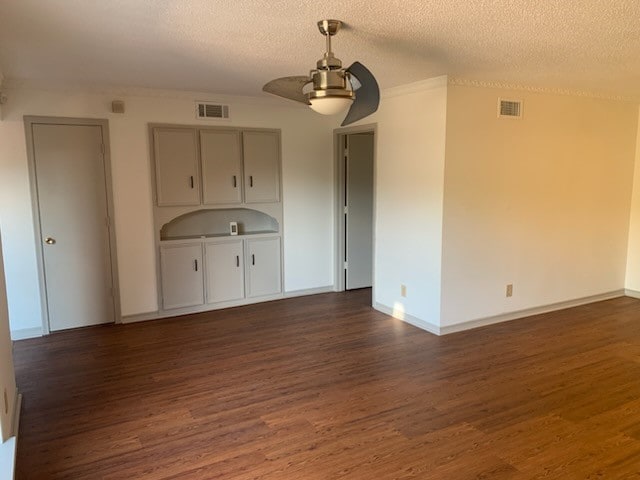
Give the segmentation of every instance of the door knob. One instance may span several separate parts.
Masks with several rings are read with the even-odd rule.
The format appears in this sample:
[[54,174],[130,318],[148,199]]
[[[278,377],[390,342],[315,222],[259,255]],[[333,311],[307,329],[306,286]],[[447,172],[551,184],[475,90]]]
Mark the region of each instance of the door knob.
[[45,243],[49,245],[52,245],[56,243],[56,241],[55,239],[50,237],[46,237],[44,240]]

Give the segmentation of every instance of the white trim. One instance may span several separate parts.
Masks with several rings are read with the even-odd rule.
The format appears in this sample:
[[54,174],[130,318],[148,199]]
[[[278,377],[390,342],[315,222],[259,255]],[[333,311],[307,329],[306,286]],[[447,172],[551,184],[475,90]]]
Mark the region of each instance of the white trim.
[[443,75],[411,83],[385,89],[381,93],[381,98],[383,99],[431,90],[437,88],[446,87],[449,83],[447,75]]
[[596,99],[617,101],[630,102],[638,102],[640,97],[636,96],[626,96],[610,93],[586,90],[546,87],[517,84],[513,84],[505,82],[468,79],[456,77],[449,77],[448,85],[480,88],[506,90],[524,91],[534,93],[557,95],[592,98]]
[[16,394],[14,406],[13,419],[13,436],[17,439],[19,431],[20,416],[21,412],[22,400],[22,395],[16,389]]
[[149,312],[145,312],[137,314],[126,315],[122,316],[121,323],[124,324],[134,323],[146,321],[151,320],[155,320],[163,318],[169,318],[160,315],[159,311],[151,311]]
[[100,85],[92,86],[79,83],[67,82],[63,84],[38,80],[7,78],[5,84],[5,89],[22,90],[31,90],[107,96],[114,97],[136,97],[181,99],[195,101],[196,100],[230,105],[234,104],[267,105],[278,107],[301,109],[308,109],[307,105],[293,101],[283,102],[281,98],[265,93],[261,93],[254,96],[250,95],[238,95],[220,94],[209,92],[152,88],[128,86],[118,86]]
[[14,480],[16,456],[18,439],[20,411],[21,413],[22,395],[17,393],[14,409],[13,429],[14,435],[4,442],[0,444],[0,480]]
[[435,335],[441,335],[440,327],[435,324],[429,322],[418,318],[409,314],[403,313],[395,313],[393,308],[375,301],[373,308],[392,317],[412,325]]
[[565,309],[625,296],[629,296],[635,298],[640,298],[640,292],[620,289],[609,292],[541,306],[478,319],[447,326],[440,326],[405,313],[395,313],[391,307],[376,302],[373,307],[379,311],[417,327],[430,333],[438,335],[442,335],[469,330],[480,327],[524,318],[531,316]]
[[440,327],[440,331],[441,335],[463,331],[493,324],[515,320],[531,316],[570,308],[583,305],[621,297],[625,295],[625,290],[621,289],[613,291],[575,299],[522,310],[512,312],[478,319]]
[[43,336],[43,331],[41,327],[33,327],[31,328],[19,329],[11,331],[11,339],[14,341],[40,337]]
[[640,291],[638,291],[630,289],[625,289],[624,291],[624,295],[628,297],[639,299],[640,299]]
[[293,298],[302,296],[306,296],[319,294],[335,292],[336,291],[334,285],[326,285],[328,286],[305,289],[296,290],[285,292],[284,298]]
[[135,323],[152,320],[156,320],[200,313],[212,312],[218,310],[240,306],[251,305],[269,301],[280,300],[286,298],[291,298],[333,292],[336,290],[332,284],[328,286],[298,290],[262,297],[257,301],[253,298],[248,298],[215,304],[205,304],[196,308],[192,307],[179,308],[168,311],[153,311],[123,316],[122,321],[123,324]]
[[334,251],[335,255],[334,262],[334,275],[335,287],[334,291],[341,292],[346,290],[345,277],[345,242],[344,238],[345,232],[344,223],[345,185],[344,170],[345,164],[343,139],[349,135],[361,133],[371,133],[374,137],[373,160],[373,217],[372,226],[373,230],[372,245],[372,302],[375,298],[375,256],[377,243],[376,239],[377,199],[377,173],[378,169],[377,162],[377,142],[378,136],[377,123],[359,125],[337,128],[333,130],[334,155],[334,233]]

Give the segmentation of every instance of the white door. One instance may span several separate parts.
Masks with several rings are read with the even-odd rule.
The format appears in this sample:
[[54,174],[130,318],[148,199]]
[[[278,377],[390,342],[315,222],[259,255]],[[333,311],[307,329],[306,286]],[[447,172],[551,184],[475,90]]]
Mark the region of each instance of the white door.
[[248,297],[254,297],[277,294],[281,292],[281,268],[280,245],[280,238],[274,238],[252,239],[247,240],[248,284]]
[[201,243],[195,244],[179,244],[160,247],[160,258],[163,308],[168,309],[200,305],[204,304],[204,283],[202,259],[202,248]]
[[245,203],[280,202],[280,138],[277,132],[264,132],[248,131],[243,133],[244,177]]
[[242,161],[240,131],[224,131],[202,130],[200,136],[202,166],[203,204],[237,204],[242,202],[241,189],[242,180],[241,175]]
[[244,298],[244,265],[243,244],[243,240],[234,240],[230,241],[210,242],[205,244],[205,252],[207,287],[207,303],[212,303],[235,300]]
[[373,171],[374,137],[372,133],[352,134],[347,136],[348,153],[346,157],[346,186],[345,190],[346,210],[345,220],[346,242],[346,289],[352,289],[372,287],[373,226]]
[[97,125],[32,124],[33,148],[40,227],[43,243],[44,279],[50,331],[114,322],[113,283],[111,268],[111,256],[102,127]]

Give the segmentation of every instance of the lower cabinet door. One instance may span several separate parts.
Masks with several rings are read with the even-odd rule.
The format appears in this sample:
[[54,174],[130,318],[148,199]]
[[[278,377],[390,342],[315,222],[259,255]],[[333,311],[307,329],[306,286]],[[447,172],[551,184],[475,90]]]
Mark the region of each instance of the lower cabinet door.
[[280,238],[269,238],[251,239],[247,240],[247,260],[248,288],[247,297],[256,297],[281,293],[282,289],[281,282],[281,261]]
[[161,279],[162,287],[163,309],[169,309],[200,305],[204,305],[204,283],[202,255],[202,244],[183,244],[160,246]]
[[207,303],[212,303],[242,299],[245,295],[244,274],[244,263],[243,240],[238,240],[209,242],[205,243],[206,276],[207,280],[207,292],[206,299]]

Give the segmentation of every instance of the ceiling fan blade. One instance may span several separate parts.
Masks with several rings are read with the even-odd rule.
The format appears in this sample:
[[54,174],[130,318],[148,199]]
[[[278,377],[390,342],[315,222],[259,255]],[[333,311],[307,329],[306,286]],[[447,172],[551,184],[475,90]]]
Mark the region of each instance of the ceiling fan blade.
[[306,95],[302,91],[304,85],[311,81],[308,76],[291,76],[289,77],[284,77],[273,80],[263,86],[263,91],[285,98],[309,105],[310,103]]
[[373,113],[378,109],[380,98],[379,88],[376,79],[370,71],[359,62],[355,62],[346,70],[356,78],[360,85],[358,88],[356,82],[352,82],[353,88],[357,89],[354,102],[350,108],[346,117],[340,126],[346,126],[368,116]]

